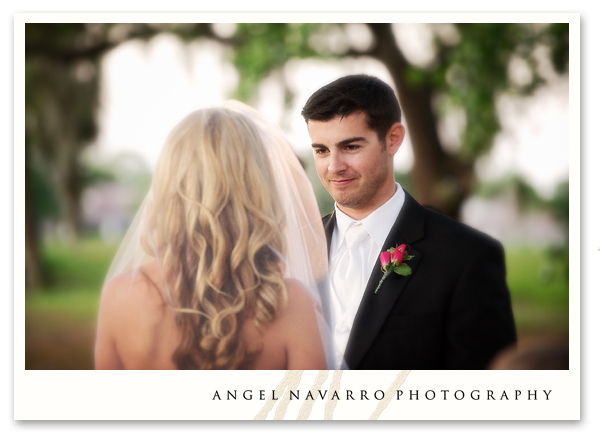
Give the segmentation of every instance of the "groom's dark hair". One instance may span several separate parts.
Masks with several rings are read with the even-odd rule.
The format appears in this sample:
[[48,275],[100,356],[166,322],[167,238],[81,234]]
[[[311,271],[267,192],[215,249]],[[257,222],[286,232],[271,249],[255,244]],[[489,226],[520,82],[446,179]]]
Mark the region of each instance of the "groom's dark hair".
[[376,77],[361,74],[359,75],[351,75],[340,78],[321,88],[311,95],[302,109],[301,113],[307,124],[309,120],[326,122],[337,117],[345,117],[356,112],[361,112],[365,114],[368,127],[377,133],[379,140],[383,143],[390,127],[397,122],[401,122],[401,112],[398,100],[392,88],[387,84]]

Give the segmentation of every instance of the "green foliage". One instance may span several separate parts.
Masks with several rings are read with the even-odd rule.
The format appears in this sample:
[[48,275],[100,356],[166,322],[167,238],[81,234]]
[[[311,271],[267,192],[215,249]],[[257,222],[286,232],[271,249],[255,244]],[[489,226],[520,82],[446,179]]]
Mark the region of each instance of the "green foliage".
[[26,297],[26,308],[27,312],[35,315],[53,315],[60,316],[75,322],[92,323],[96,321],[99,308],[100,294],[100,290],[93,290],[86,288],[74,289],[58,290],[50,289],[44,294],[37,294]]
[[547,204],[551,211],[552,211],[555,218],[568,227],[569,215],[569,184],[568,180],[558,184],[553,197]]
[[569,211],[569,184],[568,180],[559,183],[556,187],[555,192],[552,198],[548,199],[540,195],[535,188],[525,180],[522,176],[513,174],[499,180],[486,182],[479,182],[476,187],[474,194],[487,199],[493,199],[505,193],[510,192],[515,193],[519,206],[523,211],[530,210],[546,210],[550,211],[555,219],[563,225],[568,225]]
[[[442,47],[439,52],[441,56],[440,61],[432,75],[432,82],[445,98],[441,111],[456,106],[462,108],[466,115],[466,125],[462,140],[461,151],[463,157],[472,158],[488,151],[492,145],[494,138],[500,127],[495,108],[495,100],[499,94],[506,92],[529,94],[544,82],[538,71],[534,50],[546,40],[547,28],[526,24],[490,23],[472,23],[457,25],[460,35],[460,41],[452,47]],[[531,80],[524,84],[515,84],[509,80],[508,71],[509,63],[513,57],[524,60],[531,74]]]
[[539,279],[548,285],[556,281],[569,280],[569,250],[568,235],[569,213],[569,181],[564,181],[558,184],[552,199],[547,199],[538,194],[535,188],[526,182],[521,176],[513,175],[501,180],[479,184],[475,193],[485,198],[495,198],[506,192],[512,191],[516,195],[519,208],[523,212],[534,210],[549,211],[563,230],[564,242],[552,245],[543,250],[544,260],[538,268]]
[[549,283],[544,274],[544,268],[546,264],[546,257],[543,249],[513,248],[507,248],[506,252],[507,274],[507,283],[513,299],[535,303],[541,306],[555,306],[564,307],[568,306],[569,290],[568,278],[562,276],[558,276]]
[[45,242],[42,248],[42,260],[49,273],[50,284],[44,288],[28,292],[25,297],[25,369],[93,369],[95,331],[102,285],[112,259],[116,251],[116,244],[107,244],[96,238],[89,238],[70,245],[63,242],[53,241]]
[[414,66],[408,66],[404,74],[403,78],[408,86],[414,88],[418,88],[426,82],[428,75],[424,70]]
[[395,181],[399,183],[402,187],[404,189],[410,193],[414,193],[414,185],[409,173],[403,173],[398,171],[394,171],[394,175]]
[[104,182],[111,182],[116,180],[114,173],[111,169],[102,166],[89,164],[82,165],[82,178],[84,187],[88,187]]
[[558,278],[564,278],[569,279],[569,240],[568,236],[569,216],[569,182],[565,181],[558,185],[552,199],[548,201],[547,205],[556,220],[560,223],[563,228],[565,237],[564,243],[557,245],[553,245],[546,250],[546,264],[544,268],[544,277],[549,282],[553,281]]
[[547,38],[548,38],[548,44],[551,49],[551,58],[554,67],[558,73],[563,74],[567,72],[569,57],[569,27],[568,23],[554,23],[549,26]]
[[542,279],[548,284],[557,280],[558,279],[569,279],[569,249],[568,238],[565,243],[560,245],[553,245],[545,250],[546,261],[542,273]]
[[506,253],[507,273],[507,282],[511,294],[513,311],[519,336],[526,334],[539,334],[565,336],[569,334],[569,287],[568,278],[559,275],[550,280],[545,275],[547,260],[544,250],[534,249],[507,249]]
[[26,40],[30,47],[34,44],[36,48],[52,48],[52,53],[55,54],[71,50],[74,47],[82,47],[84,44],[84,40],[88,31],[86,24],[80,23],[26,23],[25,28],[25,32]]
[[335,207],[335,204],[333,199],[330,195],[324,188],[319,181],[318,183],[321,187],[317,187],[313,182],[313,188],[316,188],[315,193],[321,216],[327,215],[334,211]]
[[479,182],[476,187],[474,194],[487,199],[492,199],[510,191],[515,194],[519,208],[523,211],[534,209],[541,209],[548,208],[548,201],[543,198],[532,185],[527,182],[522,176],[513,174],[499,180],[486,182]]
[[240,74],[240,81],[234,98],[247,102],[252,97],[261,80],[267,77],[272,71],[282,68],[289,59],[295,58],[317,57],[321,56],[310,46],[310,38],[322,25],[311,23],[239,23],[236,29],[235,38],[242,43],[236,46],[233,63]]
[[31,204],[33,208],[35,218],[39,220],[51,218],[55,219],[59,218],[60,212],[60,208],[59,204],[48,177],[45,173],[35,167],[31,166],[28,173],[29,179],[27,183],[30,187],[30,195],[33,201]]
[[44,243],[41,249],[41,255],[42,263],[49,275],[48,287],[44,292],[51,295],[62,293],[83,293],[95,295],[100,291],[112,259],[117,249],[117,244],[108,244],[97,238],[88,238],[71,244],[64,242],[52,240]]

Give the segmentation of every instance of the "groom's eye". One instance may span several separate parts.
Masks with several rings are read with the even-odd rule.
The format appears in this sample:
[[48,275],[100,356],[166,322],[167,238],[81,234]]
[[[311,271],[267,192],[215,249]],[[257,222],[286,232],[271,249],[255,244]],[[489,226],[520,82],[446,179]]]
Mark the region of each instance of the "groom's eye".
[[313,150],[315,155],[319,155],[324,154],[328,151],[327,150],[326,148],[314,148]]

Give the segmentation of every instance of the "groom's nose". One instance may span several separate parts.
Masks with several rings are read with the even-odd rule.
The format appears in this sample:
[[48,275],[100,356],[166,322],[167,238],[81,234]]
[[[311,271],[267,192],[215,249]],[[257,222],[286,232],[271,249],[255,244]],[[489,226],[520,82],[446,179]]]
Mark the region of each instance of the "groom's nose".
[[344,171],[347,169],[347,165],[345,159],[342,154],[334,150],[330,154],[329,160],[330,158],[328,169],[329,173],[336,174]]

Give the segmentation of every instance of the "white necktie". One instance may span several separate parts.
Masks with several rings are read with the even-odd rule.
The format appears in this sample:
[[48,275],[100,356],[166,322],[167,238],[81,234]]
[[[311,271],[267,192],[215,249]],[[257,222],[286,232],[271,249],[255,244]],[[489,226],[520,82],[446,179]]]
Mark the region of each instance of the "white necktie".
[[346,247],[338,261],[334,275],[334,281],[335,293],[341,306],[344,311],[348,308],[355,298],[357,294],[363,294],[360,290],[363,281],[362,276],[364,260],[363,259],[363,252],[359,251],[358,247],[361,243],[368,235],[366,228],[361,223],[353,223],[347,230],[344,238]]

